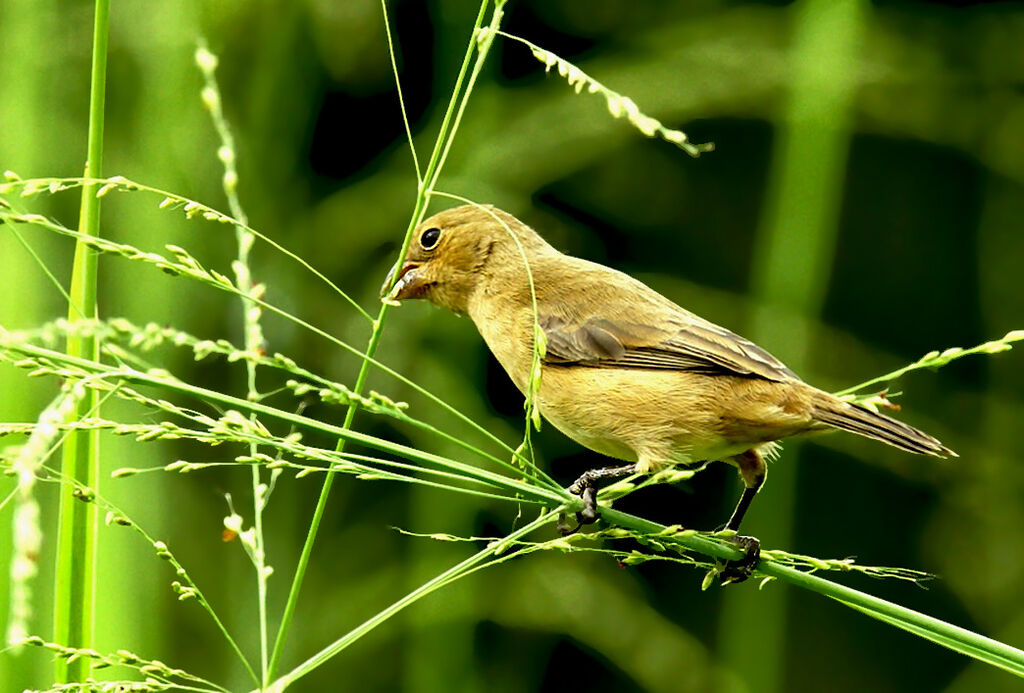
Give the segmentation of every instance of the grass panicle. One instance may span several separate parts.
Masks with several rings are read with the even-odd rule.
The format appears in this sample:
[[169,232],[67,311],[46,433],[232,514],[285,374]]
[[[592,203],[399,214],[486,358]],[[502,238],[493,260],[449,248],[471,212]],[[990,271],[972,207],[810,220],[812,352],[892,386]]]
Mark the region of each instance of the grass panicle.
[[523,38],[504,32],[497,32],[501,37],[526,45],[536,59],[540,61],[549,73],[553,68],[578,94],[585,90],[591,94],[597,94],[603,97],[608,111],[613,118],[625,120],[647,137],[658,137],[678,147],[694,158],[715,149],[712,143],[695,144],[689,141],[688,136],[680,130],[667,127],[660,121],[642,112],[635,102],[630,98],[612,90],[586,73],[574,64],[543,48]]

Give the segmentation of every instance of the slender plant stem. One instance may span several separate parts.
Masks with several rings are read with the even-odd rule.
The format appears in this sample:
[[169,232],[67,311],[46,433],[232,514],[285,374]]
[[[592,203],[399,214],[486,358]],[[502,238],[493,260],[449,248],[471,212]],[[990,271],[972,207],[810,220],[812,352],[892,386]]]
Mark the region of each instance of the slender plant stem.
[[422,185],[423,180],[417,153],[410,126],[398,69],[392,34],[389,20],[386,0],[381,0],[381,8],[390,59],[395,80],[398,99],[407,141],[410,149],[418,186]]
[[68,292],[46,264],[46,263],[23,237],[21,233],[13,226],[8,229],[31,257],[35,260],[36,265],[47,277],[51,283],[68,303],[69,309],[75,311],[79,316],[84,318],[78,311],[78,307]]
[[[260,322],[261,310],[252,298],[262,292],[253,285],[248,257],[256,236],[247,230],[249,222],[237,192],[238,180],[234,139],[222,109],[220,92],[215,75],[217,59],[206,47],[205,42],[200,41],[196,56],[205,80],[203,99],[222,144],[218,153],[224,167],[222,183],[232,216],[239,222],[235,227],[237,251],[237,261],[233,265],[236,286],[241,303],[244,347],[247,352],[257,353],[264,345]],[[263,524],[263,512],[270,488],[262,483],[259,465],[252,465],[251,470],[251,492],[253,504],[254,540],[251,558],[256,572],[258,624],[260,640],[260,659],[261,683],[265,686],[268,681],[267,568]],[[260,397],[256,382],[256,363],[248,358],[245,363],[248,400],[256,400]],[[256,443],[249,443],[249,454],[254,457],[259,451]]]
[[[958,652],[1024,677],[1024,651],[995,640],[888,601],[815,575],[770,561],[762,560],[754,574],[778,579],[788,583],[826,596],[884,622]],[[666,538],[663,543],[677,543],[689,549],[726,561],[741,559],[743,554],[736,548],[715,542],[700,536],[682,538]],[[628,528],[638,533],[655,535],[665,530],[665,526],[631,515],[602,507],[602,517],[611,524]]]
[[553,520],[553,515],[545,512],[536,519],[499,541],[495,542],[428,581],[375,615],[345,635],[324,648],[291,671],[277,680],[267,689],[267,693],[280,693],[299,679],[314,670],[375,628],[399,612],[426,596],[460,578],[470,574],[482,563],[493,556],[499,555],[513,546],[517,540]]
[[[55,594],[55,639],[67,647],[88,648],[92,643],[95,617],[96,545],[98,526],[98,510],[94,504],[76,499],[74,485],[62,484],[60,501]],[[109,14],[109,0],[96,0],[95,7],[87,154],[85,177],[98,179],[102,174],[105,91]],[[70,321],[95,318],[97,314],[97,254],[80,240],[76,244],[72,275],[68,316]],[[99,431],[74,431],[64,445],[62,467],[65,475],[88,488],[96,488],[99,476]],[[99,236],[100,202],[94,186],[82,186],[79,226],[81,233],[91,236]],[[56,660],[56,676],[58,683],[83,682],[91,672],[90,658],[82,657],[70,662],[63,658]],[[74,336],[67,339],[67,355],[96,361],[99,357],[99,342],[92,336]],[[90,390],[77,403],[73,417],[81,418],[98,407],[98,392]]]
[[793,568],[775,563],[765,563],[759,571],[765,575],[784,580],[791,584],[822,594],[873,617],[960,653],[986,662],[1019,676],[1024,676],[1024,651],[990,638],[916,611],[860,591]]
[[[272,678],[279,662],[297,602],[298,597],[334,479],[334,472],[327,472],[292,582],[271,658],[268,675]],[[468,68],[477,49],[476,37],[484,18],[490,0],[482,0],[460,71],[423,179],[429,183],[435,180],[440,171],[441,153],[456,133],[456,127],[451,127],[451,116],[457,104],[468,100],[471,91],[462,88]],[[381,338],[388,307],[386,303],[382,304],[365,352],[366,357],[361,366],[353,390],[356,394],[361,394],[369,372],[370,360],[376,351]],[[429,199],[429,189],[421,180],[418,184],[414,208],[399,255],[399,263],[408,251],[413,231],[423,219]],[[342,427],[349,430],[357,409],[354,403],[347,410]],[[336,451],[343,451],[345,438],[339,438]],[[486,58],[486,51],[481,51],[477,56],[478,64]]]
[[[480,27],[486,2],[481,5],[481,11],[478,16],[470,46],[478,51],[478,57],[473,67],[466,90],[466,97],[460,100],[455,114],[450,136],[446,138],[439,155],[436,147],[426,175],[428,200],[435,186],[454,140],[454,135],[460,124],[468,102],[468,95],[472,92],[503,16],[503,6],[507,0],[495,0],[495,7],[489,27],[485,32]],[[445,127],[452,115],[453,100],[449,105],[445,118]],[[459,77],[459,84],[464,78],[468,61],[464,61]],[[467,51],[468,58],[472,51]]]

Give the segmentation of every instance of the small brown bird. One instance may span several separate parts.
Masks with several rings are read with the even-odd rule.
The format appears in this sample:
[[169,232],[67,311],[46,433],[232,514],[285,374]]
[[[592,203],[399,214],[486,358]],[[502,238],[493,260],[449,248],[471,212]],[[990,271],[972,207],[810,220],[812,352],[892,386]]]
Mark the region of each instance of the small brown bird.
[[[915,453],[943,457],[956,455],[935,438],[889,417],[842,400],[806,384],[776,358],[753,343],[686,310],[639,281],[617,270],[560,253],[520,220],[494,207],[468,205],[446,210],[424,221],[415,231],[407,257],[389,275],[382,290],[391,300],[424,299],[460,314],[468,314],[498,361],[521,391],[527,392],[534,352],[534,310],[526,264],[532,274],[536,298],[536,320],[547,339],[536,403],[543,417],[569,437],[588,448],[631,464],[588,472],[569,488],[585,500],[579,524],[596,521],[596,480],[633,473],[651,473],[675,464],[696,469],[711,461],[723,461],[737,467],[746,488],[725,528],[735,531],[766,476],[766,461],[782,438],[832,429],[842,429]],[[756,563],[756,540],[746,537],[741,543]]]

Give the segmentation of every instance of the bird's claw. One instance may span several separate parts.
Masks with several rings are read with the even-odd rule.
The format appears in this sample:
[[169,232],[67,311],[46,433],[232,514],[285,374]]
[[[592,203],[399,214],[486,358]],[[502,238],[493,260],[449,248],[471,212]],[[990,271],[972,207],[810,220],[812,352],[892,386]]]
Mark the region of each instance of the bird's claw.
[[575,514],[577,523],[576,527],[570,527],[566,518],[565,513],[561,513],[556,526],[561,536],[568,536],[576,533],[585,525],[596,523],[600,518],[600,514],[597,508],[597,487],[591,484],[580,487],[578,482],[569,487],[569,491],[575,495],[580,495],[583,502],[583,508]]
[[581,529],[583,525],[577,521],[576,527],[571,526],[566,515],[563,511],[559,516],[556,525],[557,530],[562,537],[566,537],[576,533]]
[[721,584],[725,585],[743,582],[748,579],[758,565],[760,558],[760,541],[754,537],[742,535],[735,535],[727,539],[745,552],[744,558],[735,561],[728,561],[720,572]]

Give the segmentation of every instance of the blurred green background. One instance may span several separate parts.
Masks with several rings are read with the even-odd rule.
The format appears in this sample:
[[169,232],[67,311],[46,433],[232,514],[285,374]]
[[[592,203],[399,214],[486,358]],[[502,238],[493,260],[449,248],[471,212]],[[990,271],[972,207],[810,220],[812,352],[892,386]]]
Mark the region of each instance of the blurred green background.
[[[504,28],[563,56],[649,113],[717,150],[696,160],[611,118],[599,96],[576,95],[517,43],[497,41],[475,92],[439,187],[516,213],[564,251],[630,271],[687,308],[759,341],[815,385],[836,390],[899,367],[936,348],[973,345],[1024,326],[1024,4],[829,0],[784,2],[510,0]],[[378,288],[398,249],[415,193],[378,3],[372,0],[147,3],[131,0],[112,6],[105,170],[224,208],[215,135],[198,97],[202,81],[192,57],[200,33],[217,55],[225,110],[238,142],[241,197],[254,227],[306,258],[375,314]],[[510,691],[1018,691],[1019,681],[809,593],[776,584],[700,591],[701,572],[674,566],[621,567],[603,557],[552,554],[515,561],[458,583],[408,610],[299,683],[293,690]],[[936,572],[926,589],[848,577],[849,584],[1018,646],[1024,645],[1024,463],[1017,436],[1024,413],[1022,355],[971,358],[897,382],[903,419],[934,434],[962,455],[955,461],[928,460],[846,435],[789,443],[743,526],[769,547]],[[391,529],[497,536],[511,529],[515,508],[422,488],[338,478],[284,657],[287,669],[470,552],[470,548],[402,536]],[[25,176],[78,176],[84,161],[92,7],[89,2],[0,0],[0,166]],[[250,522],[248,470],[105,479],[101,490],[176,553],[250,653],[256,650],[255,580],[239,545],[220,540],[227,491]],[[244,690],[247,682],[218,634],[195,604],[176,602],[169,569],[131,531],[101,531],[98,650],[125,648]],[[378,358],[438,393],[513,445],[521,434],[521,400],[468,321],[420,304],[391,312]],[[401,78],[421,158],[429,152],[477,11],[473,1],[391,2]],[[102,258],[100,314],[174,325],[200,336],[242,342],[237,299],[123,260]],[[153,198],[118,193],[103,202],[103,235],[151,250],[178,243],[212,267],[227,272],[235,247],[230,229],[159,211]],[[366,324],[305,271],[259,244],[252,263],[270,301],[362,348],[369,334]],[[645,490],[620,505],[655,520],[709,529],[724,523],[740,489],[732,469],[718,464],[685,485]],[[275,626],[321,482],[283,477],[265,518]],[[60,295],[10,233],[2,232],[0,325],[29,328],[67,313]],[[279,318],[266,317],[267,347],[342,382],[352,383],[359,361]],[[158,466],[177,459],[231,459],[238,451],[103,438],[104,468]],[[58,386],[0,368],[0,418],[33,421]],[[244,369],[170,350],[153,358],[187,380],[244,394]],[[564,483],[604,461],[546,427],[536,442],[546,465]],[[0,691],[48,686],[53,668],[44,653],[0,654]],[[370,385],[455,434],[473,435],[395,382],[375,372]],[[21,230],[53,271],[67,282],[72,245],[38,230]],[[464,452],[363,415],[357,428],[460,458]],[[49,638],[52,556],[45,554],[37,580],[36,633]],[[23,202],[74,226],[77,196]],[[40,487],[48,551],[56,524],[56,488]],[[10,508],[0,512],[0,585],[7,584]],[[114,404],[106,415],[146,421],[149,414]],[[308,413],[338,422],[341,410],[316,406]],[[8,591],[0,588],[0,627],[7,619]]]

